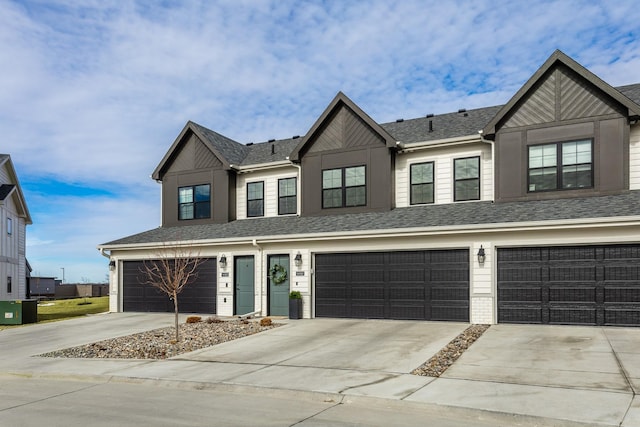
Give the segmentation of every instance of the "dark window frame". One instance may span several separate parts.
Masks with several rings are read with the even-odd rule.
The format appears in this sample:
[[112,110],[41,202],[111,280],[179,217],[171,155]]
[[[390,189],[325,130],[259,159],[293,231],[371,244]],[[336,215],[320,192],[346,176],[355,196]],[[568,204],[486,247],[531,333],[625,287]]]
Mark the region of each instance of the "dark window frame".
[[[297,214],[297,177],[290,177],[278,179],[278,215],[292,215]],[[295,191],[293,195],[281,195],[281,182],[288,181],[292,179],[294,183],[293,187]],[[283,211],[283,206],[289,206],[293,198],[293,211]]]
[[[207,183],[208,184],[200,184],[178,187],[178,221],[188,220],[207,219],[211,218],[211,185]],[[181,201],[181,189],[191,189],[191,201]],[[198,193],[197,189],[202,187],[207,187],[208,191],[206,200],[198,200],[198,194],[202,195],[202,193]],[[192,206],[191,215],[183,216],[183,207],[187,207],[190,205]]]
[[[410,205],[433,204],[435,200],[435,161],[428,161],[426,162],[414,163],[410,165],[409,171],[409,175],[410,187],[409,186],[410,194],[409,192]],[[429,165],[427,164],[431,164],[431,182],[415,183],[413,181],[413,168],[420,166]],[[431,186],[431,200],[426,202],[418,202],[414,201],[414,187],[422,187],[425,186]]]
[[[246,187],[246,212],[247,218],[263,217],[265,210],[264,202],[265,198],[264,189],[264,181],[255,181],[253,182],[247,182]],[[261,198],[250,198],[250,192],[249,187],[255,185],[259,185],[261,188]],[[259,211],[254,211],[255,208],[251,205],[259,205]],[[259,201],[262,203],[251,203],[253,202],[257,202]]]
[[[477,200],[481,200],[482,195],[481,180],[481,156],[477,155],[473,156],[455,158],[453,162],[454,192],[454,202],[472,201]],[[478,165],[478,173],[477,177],[469,178],[456,178],[456,162],[463,160],[469,160],[470,159],[477,159]],[[469,182],[472,181],[478,181],[478,193],[477,197],[460,199],[458,198],[457,183],[460,182]]]
[[7,276],[7,293],[12,293],[12,276]]
[[[322,172],[321,182],[322,188],[322,209],[350,208],[355,207],[367,206],[367,169],[366,165],[353,165],[355,166],[338,167],[340,168],[323,169]],[[364,168],[364,185],[346,185],[346,173],[348,169]],[[330,171],[341,171],[341,182],[339,187],[324,187],[324,173]],[[347,194],[348,190],[362,188],[364,189],[364,198],[362,203],[356,204],[347,204],[348,198]],[[326,206],[325,191],[332,191],[339,190],[341,193],[341,204],[338,206]]]
[[[532,144],[527,146],[527,193],[540,193],[558,191],[567,191],[589,189],[594,187],[594,138],[584,138],[548,143]],[[542,147],[545,146],[555,146],[556,160],[555,171],[556,175],[555,180],[555,187],[546,189],[536,190],[531,190],[531,170],[545,169],[544,166],[533,168],[531,166],[531,147]],[[563,154],[565,145],[588,141],[590,144],[590,163],[578,163],[564,164]],[[576,187],[565,187],[564,177],[565,167],[579,166],[590,165],[590,182],[588,186]]]

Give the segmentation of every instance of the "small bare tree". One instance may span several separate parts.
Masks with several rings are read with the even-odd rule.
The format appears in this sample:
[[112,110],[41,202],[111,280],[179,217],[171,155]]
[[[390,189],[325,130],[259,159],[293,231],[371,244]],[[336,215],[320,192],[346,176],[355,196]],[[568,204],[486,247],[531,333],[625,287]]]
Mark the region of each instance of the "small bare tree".
[[193,254],[190,248],[174,245],[167,246],[157,254],[157,259],[143,262],[143,265],[140,270],[143,275],[142,284],[150,285],[159,290],[171,298],[174,304],[175,320],[175,341],[179,342],[179,323],[178,319],[179,313],[178,296],[183,289],[197,278],[199,265],[203,263],[204,259],[197,254]]

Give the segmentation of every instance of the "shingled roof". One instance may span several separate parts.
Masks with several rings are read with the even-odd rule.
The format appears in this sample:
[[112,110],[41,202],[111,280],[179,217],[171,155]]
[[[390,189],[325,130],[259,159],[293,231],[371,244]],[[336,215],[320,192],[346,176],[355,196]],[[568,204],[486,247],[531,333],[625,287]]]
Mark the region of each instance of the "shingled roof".
[[291,216],[269,217],[234,221],[222,224],[188,225],[172,227],[161,227],[106,243],[99,246],[108,247],[178,241],[219,240],[234,238],[259,239],[300,235],[369,231],[393,230],[397,232],[406,230],[479,225],[513,224],[532,221],[531,213],[535,211],[535,222],[570,220],[581,220],[602,222],[604,218],[626,217],[631,216],[639,219],[640,191],[631,191],[623,194],[584,198],[496,203],[488,201],[484,202],[425,205],[399,208],[385,212],[306,217]]
[[[380,124],[380,126],[398,141],[407,144],[475,135],[489,123],[494,116],[499,112],[503,105],[494,106],[435,115]],[[303,137],[298,137],[246,145],[242,144],[195,123],[191,122],[227,160],[229,164],[247,166],[286,160],[299,143]],[[640,83],[614,88],[640,106]]]

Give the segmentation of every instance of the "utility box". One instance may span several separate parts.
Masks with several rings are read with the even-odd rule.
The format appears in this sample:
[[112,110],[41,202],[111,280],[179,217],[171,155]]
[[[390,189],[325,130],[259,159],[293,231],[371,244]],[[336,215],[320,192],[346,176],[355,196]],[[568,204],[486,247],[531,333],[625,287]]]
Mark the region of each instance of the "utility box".
[[29,299],[26,300],[0,301],[0,324],[5,325],[18,325],[37,322],[37,299]]

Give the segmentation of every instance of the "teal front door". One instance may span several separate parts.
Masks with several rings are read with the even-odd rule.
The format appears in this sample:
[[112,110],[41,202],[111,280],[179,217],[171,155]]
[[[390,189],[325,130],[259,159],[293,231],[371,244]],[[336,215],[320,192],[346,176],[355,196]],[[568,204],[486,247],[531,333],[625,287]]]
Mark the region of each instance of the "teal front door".
[[[269,306],[269,315],[274,316],[288,316],[289,312],[288,305],[289,304],[290,272],[289,255],[271,255],[269,258],[269,288],[268,292]],[[279,266],[286,271],[286,279],[282,281],[283,276],[282,273],[275,274],[276,280],[274,281],[271,276],[275,266]],[[278,272],[282,271],[278,267]]]
[[243,315],[255,311],[254,300],[255,302],[254,279],[254,256],[242,256],[234,258],[235,266],[235,315]]

